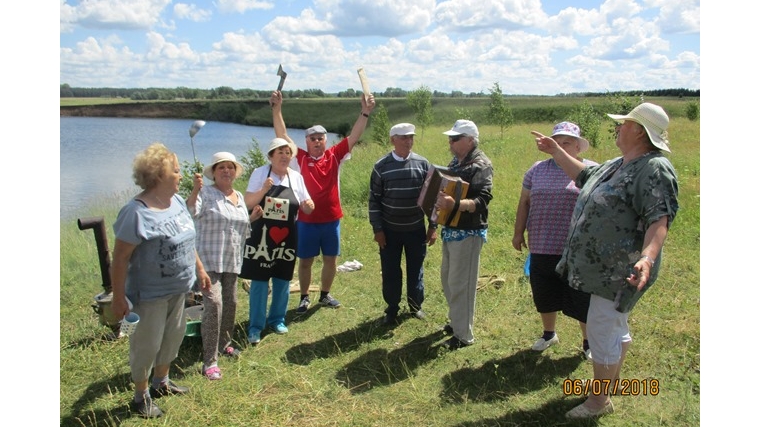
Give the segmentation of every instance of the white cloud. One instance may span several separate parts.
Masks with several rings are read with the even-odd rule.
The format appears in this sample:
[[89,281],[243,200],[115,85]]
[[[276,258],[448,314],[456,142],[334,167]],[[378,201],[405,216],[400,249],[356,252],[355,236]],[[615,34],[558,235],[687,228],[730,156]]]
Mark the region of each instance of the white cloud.
[[[216,10],[204,10],[190,0],[167,7],[168,1],[133,1],[137,12],[132,16],[121,10],[127,2],[114,0],[88,0],[74,6],[61,1],[60,82],[82,87],[195,87],[274,88],[277,81],[275,73],[279,63],[288,71],[287,90],[316,88],[331,92],[360,87],[355,68],[364,65],[374,91],[382,91],[389,86],[412,90],[422,84],[439,91],[487,92],[494,82],[499,82],[505,93],[548,95],[567,92],[676,87],[699,88],[700,59],[698,39],[699,35],[698,3],[693,0],[670,0],[685,8],[679,11],[662,0],[610,0],[596,3],[594,8],[565,7],[551,16],[542,11],[539,0],[448,0],[436,5],[434,0],[411,0],[404,3],[388,0],[314,0],[305,7],[292,1],[277,3],[278,9],[265,9],[271,2],[215,2]],[[101,19],[97,31],[82,28],[82,16]],[[678,41],[671,43],[667,33],[680,27]],[[103,5],[113,6],[115,12],[106,16]],[[261,9],[250,13],[252,4]]]
[[586,10],[570,7],[560,11],[558,15],[549,17],[544,27],[549,33],[554,34],[583,36],[606,33],[609,29],[606,19],[606,16],[596,9]]
[[643,10],[642,8],[637,0],[606,0],[600,7],[600,13],[609,20],[613,20],[619,18],[628,18],[636,15]]
[[74,24],[76,20],[76,12],[75,8],[67,4],[65,0],[60,0],[60,30],[62,33],[66,33],[74,31]]
[[186,19],[195,22],[202,22],[210,20],[212,13],[210,10],[200,9],[194,4],[178,3],[174,5],[173,11],[176,17],[180,19]]
[[149,32],[146,36],[148,40],[149,49],[145,57],[147,61],[166,61],[187,60],[192,61],[197,60],[197,54],[195,54],[187,43],[182,43],[176,44],[167,42],[162,35],[156,32]]
[[89,37],[70,48],[61,48],[61,69],[65,67],[68,80],[60,82],[65,83],[69,81],[89,81],[95,83],[83,87],[125,87],[123,80],[126,74],[129,74],[129,64],[138,64],[137,56],[126,46],[121,46],[121,41],[117,36],[102,40],[97,40],[93,37]]
[[324,22],[325,28],[313,22],[303,22],[298,31],[311,32],[321,32],[329,27],[331,34],[356,37],[377,36],[384,36],[391,37],[423,31],[430,25],[435,5],[435,0],[413,0],[402,2],[395,0],[315,0],[314,5],[313,17]]
[[218,7],[220,11],[230,13],[234,12],[239,13],[243,13],[249,10],[260,9],[271,9],[274,7],[274,3],[266,1],[248,0],[218,0]]
[[628,19],[618,18],[611,23],[611,34],[592,38],[582,52],[596,58],[610,60],[636,58],[643,57],[649,54],[668,50],[668,43],[659,36],[659,28],[651,22],[647,22],[639,18]]
[[160,22],[160,14],[167,5],[171,3],[171,0],[83,0],[76,6],[69,6],[62,2],[62,11],[65,5],[70,18],[68,22],[87,28],[128,29],[147,29]]
[[461,32],[467,32],[475,29],[498,28],[512,30],[537,25],[542,21],[546,19],[546,15],[541,8],[541,2],[537,0],[451,0],[441,2],[436,6],[435,19],[438,25],[448,31]]
[[687,34],[700,32],[700,11],[699,0],[670,0],[661,2],[660,9],[660,13],[656,21],[661,27],[663,33],[680,33]]

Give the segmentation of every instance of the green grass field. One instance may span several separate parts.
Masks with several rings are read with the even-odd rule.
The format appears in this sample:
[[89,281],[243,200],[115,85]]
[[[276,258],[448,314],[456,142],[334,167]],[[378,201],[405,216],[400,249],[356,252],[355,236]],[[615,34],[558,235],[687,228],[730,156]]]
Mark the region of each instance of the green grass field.
[[[392,330],[378,325],[385,309],[381,294],[379,258],[367,218],[366,205],[370,168],[390,148],[366,142],[358,146],[340,174],[345,217],[342,223],[342,253],[339,263],[356,259],[365,266],[359,271],[338,273],[332,292],[344,305],[338,310],[313,307],[306,315],[296,318],[297,295],[291,297],[287,319],[290,332],[284,336],[266,335],[257,347],[248,346],[245,338],[248,310],[247,294],[240,288],[236,338],[244,353],[238,361],[220,360],[224,379],[213,383],[201,376],[201,339],[186,337],[171,374],[178,383],[192,387],[189,395],[166,397],[157,401],[166,416],[151,422],[130,415],[128,407],[132,392],[127,359],[128,340],[110,340],[90,306],[94,296],[103,290],[93,232],[78,230],[74,221],[60,224],[60,425],[65,426],[121,426],[142,425],[199,426],[526,426],[573,425],[563,415],[583,399],[563,392],[565,380],[591,378],[593,366],[583,358],[577,323],[561,315],[558,322],[559,344],[538,355],[529,348],[541,332],[540,319],[533,306],[529,284],[522,272],[525,256],[510,245],[523,172],[546,155],[537,151],[529,130],[550,133],[553,123],[516,124],[501,138],[497,127],[481,126],[481,146],[494,163],[494,198],[490,206],[488,239],[481,257],[482,288],[477,293],[475,345],[453,352],[438,348],[445,337],[439,329],[448,314],[439,279],[440,243],[430,248],[425,270],[427,320],[408,318]],[[658,381],[658,392],[613,398],[616,413],[581,425],[620,426],[691,426],[700,424],[700,133],[699,124],[676,116],[669,129],[673,153],[669,156],[679,176],[681,206],[665,245],[663,267],[658,282],[633,311],[630,322],[634,341],[624,367],[623,377],[640,383]],[[445,164],[451,159],[443,132],[451,126],[433,125],[417,138],[414,149],[434,163]],[[94,206],[83,206],[81,217],[104,216],[112,246],[112,225],[119,207],[131,194],[119,194]],[[620,155],[610,138],[586,153],[588,158],[601,161]]]

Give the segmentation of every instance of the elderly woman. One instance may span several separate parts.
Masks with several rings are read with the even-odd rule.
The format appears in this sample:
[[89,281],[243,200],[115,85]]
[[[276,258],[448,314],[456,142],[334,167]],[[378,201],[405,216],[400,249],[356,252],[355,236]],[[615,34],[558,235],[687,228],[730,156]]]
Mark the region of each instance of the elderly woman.
[[561,149],[555,140],[534,131],[538,149],[550,154],[581,190],[572,216],[567,244],[557,268],[557,272],[567,276],[570,286],[592,294],[587,319],[587,331],[593,354],[594,379],[587,400],[568,412],[566,416],[573,419],[591,418],[613,412],[614,408],[609,396],[618,391],[621,369],[628,349],[632,341],[628,324],[629,313],[645,292],[655,283],[661,263],[662,249],[670,226],[676,215],[678,187],[674,168],[662,152],[670,152],[667,136],[668,116],[661,107],[650,103],[642,103],[626,115],[607,115],[616,121],[616,144],[623,155],[597,166],[586,166]]
[[[559,342],[555,329],[559,310],[578,321],[583,339],[582,348],[587,359],[591,360],[592,356],[586,333],[586,321],[590,294],[569,287],[565,278],[557,274],[555,269],[563,251],[571,217],[579,191],[573,182],[552,158],[535,163],[524,175],[521,194],[517,207],[512,245],[518,251],[529,246],[531,260],[529,274],[534,306],[540,314],[544,334],[530,347],[535,351],[542,351]],[[590,143],[581,134],[579,126],[570,122],[562,122],[555,125],[551,136],[565,152],[585,165],[593,166],[598,163],[580,158],[580,154],[588,149]],[[526,228],[528,233],[528,245],[525,240]]]
[[[146,418],[160,417],[163,413],[151,399],[171,394],[185,394],[189,388],[177,385],[169,379],[170,363],[176,358],[184,336],[186,323],[184,315],[185,297],[198,277],[202,289],[208,289],[211,282],[195,249],[196,228],[184,201],[177,193],[182,176],[177,157],[161,143],[154,143],[136,156],[133,166],[134,183],[144,189],[121,209],[114,224],[115,242],[111,272],[113,295],[112,309],[118,318],[129,313],[127,297],[133,304],[133,311],[141,317],[136,332],[130,336],[129,364],[135,388],[132,410]],[[149,392],[148,380],[152,368],[153,374]]]
[[[270,164],[259,167],[251,174],[245,196],[245,204],[257,220],[251,223],[251,236],[246,242],[242,269],[240,277],[250,279],[248,341],[252,344],[260,343],[262,330],[268,325],[276,334],[284,334],[288,332],[285,322],[285,317],[296,258],[297,232],[296,222],[299,207],[306,213],[312,213],[314,206],[301,174],[290,168],[289,164],[297,149],[292,141],[281,138],[273,138],[267,151]],[[272,300],[268,317],[266,311],[270,278],[272,282]]]
[[[245,240],[250,236],[250,222],[254,219],[249,217],[242,193],[233,188],[234,181],[242,175],[244,168],[236,159],[234,155],[228,152],[218,152],[213,155],[211,163],[204,168],[203,175],[195,173],[193,189],[187,200],[187,206],[193,216],[197,232],[196,244],[199,256],[212,281],[211,288],[203,292],[203,303],[204,307],[201,328],[203,347],[203,373],[210,380],[219,380],[222,375],[217,363],[219,354],[234,358],[241,352],[232,346],[232,334],[235,321],[237,301],[237,280],[242,266],[242,253]],[[213,185],[203,186],[203,176],[213,181]]]
[[444,132],[448,137],[449,149],[454,156],[448,167],[448,174],[456,175],[469,184],[468,191],[458,200],[440,191],[436,201],[436,208],[461,213],[457,226],[446,225],[442,228],[441,235],[443,243],[441,273],[441,280],[445,297],[449,306],[448,316],[451,322],[442,328],[446,333],[453,335],[445,344],[448,349],[453,350],[474,344],[473,328],[477,283],[481,249],[486,240],[487,231],[488,205],[492,198],[493,168],[491,161],[479,147],[479,132],[477,126],[470,120],[457,120],[451,130]]

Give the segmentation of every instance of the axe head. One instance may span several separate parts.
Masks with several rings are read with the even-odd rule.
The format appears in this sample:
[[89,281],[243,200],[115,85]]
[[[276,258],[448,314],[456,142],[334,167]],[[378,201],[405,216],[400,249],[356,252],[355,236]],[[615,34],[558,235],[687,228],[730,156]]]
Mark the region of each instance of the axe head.
[[278,85],[277,91],[281,91],[284,84],[285,79],[287,75],[286,71],[285,73],[280,63],[277,73],[278,76],[280,76],[280,81]]

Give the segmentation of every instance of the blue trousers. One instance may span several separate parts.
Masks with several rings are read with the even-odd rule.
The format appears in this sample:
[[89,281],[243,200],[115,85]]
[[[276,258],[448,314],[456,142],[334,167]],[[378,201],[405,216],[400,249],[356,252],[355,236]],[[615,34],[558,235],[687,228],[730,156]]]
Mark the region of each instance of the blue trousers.
[[287,310],[290,284],[288,280],[272,278],[272,299],[268,317],[266,312],[269,289],[269,283],[265,281],[251,281],[249,297],[249,318],[248,333],[257,332],[261,332],[266,325],[273,326],[285,322],[285,315]]
[[411,311],[415,312],[420,309],[424,300],[423,263],[427,251],[425,227],[416,230],[402,232],[385,229],[386,247],[380,251],[382,274],[382,289],[383,297],[387,305],[385,312],[391,315],[396,315],[400,308],[403,281],[401,264],[402,252],[406,256],[406,278],[407,302]]

